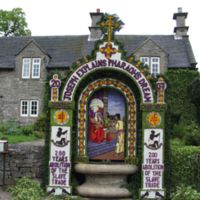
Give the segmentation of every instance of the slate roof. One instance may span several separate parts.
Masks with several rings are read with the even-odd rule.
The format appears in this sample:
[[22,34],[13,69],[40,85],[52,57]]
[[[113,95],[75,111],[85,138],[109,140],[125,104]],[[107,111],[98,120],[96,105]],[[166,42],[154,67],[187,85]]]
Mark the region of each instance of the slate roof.
[[[27,37],[0,37],[0,68],[9,69],[13,69],[15,66],[15,58],[18,53],[31,41],[35,41],[41,48],[45,52],[49,55],[50,61],[47,66],[48,68],[61,67],[70,67],[73,62],[83,57],[83,56],[90,55],[94,47],[95,41],[88,41],[88,35],[75,35],[71,36],[49,36]],[[132,53],[146,41],[150,39],[158,45],[169,55],[169,59],[168,68],[175,68],[179,67],[183,68],[190,67],[195,67],[196,61],[190,43],[189,38],[185,37],[181,40],[175,40],[173,35],[116,35],[116,39],[120,41],[123,45],[128,54]]]

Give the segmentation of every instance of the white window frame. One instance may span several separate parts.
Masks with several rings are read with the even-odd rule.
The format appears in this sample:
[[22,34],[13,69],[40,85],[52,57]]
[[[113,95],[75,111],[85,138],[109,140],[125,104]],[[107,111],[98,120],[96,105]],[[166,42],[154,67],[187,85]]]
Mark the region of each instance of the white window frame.
[[[20,107],[20,116],[23,117],[28,117],[29,113],[29,100],[21,100]],[[27,104],[26,109],[27,111],[25,115],[23,112],[23,103],[26,102]]]
[[[156,76],[160,74],[160,57],[155,57],[157,56],[152,57],[142,56],[144,57],[140,57],[140,61],[145,65],[148,65],[150,68],[150,73],[154,76]],[[157,72],[155,73],[153,73],[153,65],[157,65]],[[154,61],[154,59],[157,59],[157,61]],[[146,60],[145,62],[143,61]]]
[[[21,100],[20,107],[20,116],[23,117],[38,117],[39,111],[39,100]],[[33,102],[36,102],[36,114],[32,114],[32,108],[33,110],[32,106]],[[23,102],[26,102],[27,103],[26,110],[27,110],[26,114],[23,113]]]
[[[38,116],[39,106],[39,101],[37,100],[30,100],[30,105],[29,103],[30,107],[30,116],[33,117],[37,117]],[[32,103],[35,102],[36,102],[36,114],[32,114]]]
[[[22,65],[22,79],[30,79],[30,78],[34,79],[38,79],[40,78],[41,64],[41,58],[23,58]],[[38,70],[38,75],[34,75],[34,71],[37,66]],[[28,68],[28,74],[26,75],[24,75],[25,70],[27,70]]]
[[[160,58],[158,57],[151,57],[150,62],[150,66],[151,74],[154,76],[156,76],[160,74]],[[154,71],[153,67],[154,69],[154,65],[157,65],[156,69],[157,67],[156,73],[154,73],[153,69]],[[152,61],[155,59],[156,59],[156,61]]]
[[[30,79],[31,67],[31,59],[29,58],[23,58],[22,71],[22,78],[25,79]],[[28,68],[28,74],[26,75],[24,75],[24,73],[26,69],[27,66]]]
[[[149,57],[140,57],[140,61],[145,65],[148,65],[148,67],[150,63],[148,62],[150,61]],[[144,60],[145,60],[145,61],[144,62]]]
[[[39,58],[33,58],[32,61],[32,78],[35,79],[39,79],[40,77],[40,73],[41,59]],[[37,66],[38,68],[38,75],[34,75],[34,71]]]

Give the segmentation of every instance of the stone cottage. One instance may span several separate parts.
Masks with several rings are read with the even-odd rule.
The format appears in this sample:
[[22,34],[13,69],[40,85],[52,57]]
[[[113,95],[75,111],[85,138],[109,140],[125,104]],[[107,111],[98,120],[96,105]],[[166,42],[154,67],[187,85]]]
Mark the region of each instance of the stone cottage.
[[[91,35],[66,36],[16,37],[0,38],[0,119],[1,122],[5,121],[14,120],[19,122],[22,124],[29,123],[33,123],[42,112],[43,105],[44,85],[47,73],[51,70],[65,70],[70,68],[73,62],[85,56],[90,55],[94,47],[96,41],[102,38],[102,32],[100,27],[98,24],[103,14],[98,9],[97,12],[91,13],[92,24],[89,28]],[[176,26],[174,29],[174,34],[168,35],[117,35],[116,39],[123,44],[128,55],[133,53],[136,59],[140,60],[149,66],[150,73],[156,76],[174,68],[183,68],[196,69],[196,61],[193,53],[188,34],[188,26],[185,25],[185,20],[188,13],[184,12],[179,8],[177,13],[173,14],[173,19],[176,20]]]

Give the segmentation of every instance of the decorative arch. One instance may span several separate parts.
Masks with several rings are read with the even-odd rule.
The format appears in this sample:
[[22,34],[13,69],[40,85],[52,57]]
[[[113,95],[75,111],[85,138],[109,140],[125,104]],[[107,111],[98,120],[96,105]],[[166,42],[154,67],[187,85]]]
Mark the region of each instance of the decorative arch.
[[[88,178],[89,182],[93,177],[98,181],[102,181],[100,176],[96,176],[98,172],[94,163],[87,163],[89,158],[87,148],[88,133],[87,118],[88,107],[93,99],[100,94],[101,91],[106,91],[108,87],[120,91],[127,105],[126,107],[127,111],[125,116],[127,121],[126,138],[126,155],[125,160],[130,164],[134,164],[135,153],[136,125],[136,109],[140,109],[139,118],[142,114],[141,125],[142,152],[139,156],[143,159],[141,167],[142,175],[142,186],[140,192],[140,198],[153,199],[159,197],[164,198],[165,194],[163,186],[164,158],[164,120],[165,104],[164,100],[166,85],[163,79],[159,79],[156,84],[157,96],[157,102],[154,102],[152,88],[148,80],[149,75],[148,70],[140,61],[136,61],[131,53],[129,57],[125,57],[124,50],[120,48],[119,43],[112,39],[112,32],[120,28],[120,24],[116,23],[112,20],[112,16],[108,16],[108,20],[102,21],[101,26],[107,30],[104,39],[97,42],[97,46],[94,50],[95,55],[86,56],[78,61],[72,66],[63,91],[61,102],[59,102],[59,90],[60,84],[51,84],[52,82],[61,83],[55,76],[50,82],[51,90],[51,100],[50,104],[51,110],[51,116],[50,120],[51,128],[50,173],[50,179],[48,191],[57,194],[67,193],[71,194],[72,190],[69,180],[72,173],[72,165],[74,161],[72,156],[73,146],[72,142],[77,142],[77,153],[78,161],[85,162],[81,172],[85,174],[87,179],[87,173],[84,168],[91,166],[94,171],[89,174]],[[61,170],[57,170],[57,176],[55,176],[54,165],[59,166],[63,166],[63,160],[65,160],[66,171],[66,180],[63,184],[54,177],[64,177],[59,175]],[[104,166],[96,165],[103,170],[105,180],[110,180],[111,170],[105,172]],[[100,113],[100,107],[104,107],[103,103],[100,101],[103,106],[99,103],[96,110]],[[74,139],[75,126],[77,126],[77,131],[78,137]],[[94,139],[97,131],[100,136],[100,129],[94,131]],[[120,134],[120,129],[113,128],[116,132]],[[58,154],[62,156],[57,163],[57,159]],[[120,189],[117,183],[116,191]],[[126,166],[130,166],[123,164],[122,170]],[[76,169],[81,165],[78,162]],[[156,168],[158,175],[154,174]],[[88,190],[85,186],[87,183],[82,186]],[[116,94],[115,99],[119,99]],[[74,108],[78,103],[78,108]],[[61,138],[65,133],[65,138]]]
[[132,80],[134,84],[136,84],[140,92],[141,96],[142,103],[152,103],[154,102],[152,89],[145,75],[135,66],[123,60],[119,59],[110,59],[100,58],[100,57],[96,60],[94,60],[87,63],[79,67],[72,73],[68,79],[67,83],[66,83],[63,91],[62,98],[63,101],[72,102],[74,99],[74,95],[76,90],[81,83],[82,80],[84,79],[93,72],[100,70],[110,69],[126,75],[127,76]]
[[135,155],[135,149],[136,127],[136,103],[134,95],[131,89],[126,85],[120,81],[115,79],[107,78],[105,79],[100,79],[95,81],[91,83],[84,89],[79,98],[78,105],[78,157],[81,159],[85,157],[88,159],[87,150],[87,144],[86,146],[87,140],[87,124],[86,120],[87,116],[87,104],[88,100],[92,93],[100,88],[104,88],[109,87],[119,90],[122,93],[126,100],[127,104],[127,122],[128,120],[127,127],[127,146],[126,159],[129,160],[133,160]]

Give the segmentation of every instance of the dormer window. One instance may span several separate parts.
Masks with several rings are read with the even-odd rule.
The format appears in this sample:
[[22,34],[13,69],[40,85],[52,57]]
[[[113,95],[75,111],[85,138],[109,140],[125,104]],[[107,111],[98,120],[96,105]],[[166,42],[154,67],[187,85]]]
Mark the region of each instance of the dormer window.
[[141,57],[140,60],[144,65],[148,65],[148,67],[150,62],[149,61],[149,57]]
[[23,58],[22,67],[22,79],[31,79],[29,78],[35,79],[39,79],[40,77],[40,73],[41,59],[39,58]]
[[32,61],[32,78],[40,78],[40,58],[33,58]]
[[150,66],[151,70],[151,74],[156,77],[156,76],[160,74],[160,58],[158,57],[151,57],[151,61]]
[[23,59],[22,70],[22,78],[27,79],[31,78],[30,77],[30,73],[31,63],[31,59],[29,58],[25,58]]
[[150,72],[153,76],[157,77],[156,76],[160,74],[160,57],[140,57],[140,61],[146,65],[148,65],[150,68]]

